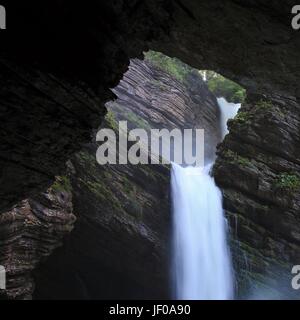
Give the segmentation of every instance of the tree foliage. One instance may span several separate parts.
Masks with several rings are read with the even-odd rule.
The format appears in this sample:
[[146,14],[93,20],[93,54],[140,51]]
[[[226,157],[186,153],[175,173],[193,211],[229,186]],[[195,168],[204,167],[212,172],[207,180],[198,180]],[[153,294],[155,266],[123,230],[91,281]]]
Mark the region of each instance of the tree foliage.
[[149,62],[158,68],[166,72],[174,78],[181,82],[185,82],[189,73],[196,72],[201,77],[205,80],[210,90],[218,97],[224,97],[227,101],[237,103],[241,103],[245,100],[246,92],[241,86],[232,81],[227,79],[221,75],[213,71],[205,70],[198,71],[176,58],[171,58],[159,52],[151,51],[145,52],[145,60]]
[[159,52],[151,51],[149,51],[145,53],[145,60],[151,63],[162,70],[166,72],[176,79],[181,82],[185,82],[187,75],[194,69],[189,66],[185,64],[178,59],[169,57]]
[[209,89],[218,97],[224,97],[229,102],[237,103],[241,103],[244,102],[246,95],[246,90],[236,83],[212,71],[207,71],[206,75],[206,79]]

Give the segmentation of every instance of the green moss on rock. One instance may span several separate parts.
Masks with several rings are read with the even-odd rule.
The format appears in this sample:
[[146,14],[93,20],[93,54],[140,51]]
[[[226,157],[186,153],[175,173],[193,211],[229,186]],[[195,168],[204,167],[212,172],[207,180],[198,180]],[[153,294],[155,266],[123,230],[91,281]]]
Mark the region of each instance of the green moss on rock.
[[269,110],[273,108],[274,107],[272,102],[268,100],[262,100],[262,99],[258,101],[255,105],[256,110]]
[[118,124],[115,118],[115,116],[113,112],[109,110],[106,115],[105,117],[105,121],[108,126],[115,131],[119,130],[118,129]]
[[145,60],[149,62],[158,68],[164,71],[180,82],[185,82],[188,74],[192,72],[192,68],[182,62],[176,58],[172,58],[164,55],[159,52],[149,51],[145,53]]
[[239,155],[235,152],[231,150],[227,149],[223,154],[225,158],[229,163],[233,164],[237,164],[244,167],[249,165],[252,162],[247,158],[243,157]]
[[296,173],[282,173],[276,178],[275,187],[279,189],[292,190],[296,190],[300,188],[300,178],[298,174]]
[[125,116],[126,120],[130,123],[137,128],[145,129],[146,130],[150,130],[151,128],[148,122],[133,112],[131,111],[127,111],[124,116]]
[[70,180],[67,176],[57,176],[55,181],[51,188],[54,192],[71,192],[72,190],[72,186]]
[[249,112],[241,111],[239,111],[233,120],[233,121],[238,123],[241,124],[248,124],[250,123],[251,115]]

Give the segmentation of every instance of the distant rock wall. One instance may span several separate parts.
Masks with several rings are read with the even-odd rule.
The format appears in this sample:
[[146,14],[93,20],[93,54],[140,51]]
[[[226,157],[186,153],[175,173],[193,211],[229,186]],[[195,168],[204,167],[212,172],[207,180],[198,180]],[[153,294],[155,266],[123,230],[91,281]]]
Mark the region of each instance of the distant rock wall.
[[116,120],[128,120],[132,128],[143,128],[147,129],[154,128],[160,129],[164,128],[170,130],[175,128],[184,129],[189,129],[193,128],[204,129],[205,133],[205,157],[208,162],[214,159],[216,147],[221,139],[220,127],[219,123],[220,119],[219,109],[217,103],[216,98],[209,90],[196,69],[190,68],[190,72],[183,79],[179,79],[156,66],[150,61],[143,61],[136,59],[132,59],[129,69],[117,87],[113,91],[119,98],[115,101],[107,104],[108,109],[116,113]]

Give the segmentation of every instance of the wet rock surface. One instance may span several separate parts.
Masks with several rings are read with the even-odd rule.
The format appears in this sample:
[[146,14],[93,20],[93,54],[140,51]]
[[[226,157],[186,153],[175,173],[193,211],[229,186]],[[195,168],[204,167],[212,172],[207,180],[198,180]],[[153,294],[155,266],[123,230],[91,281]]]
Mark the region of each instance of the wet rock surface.
[[237,280],[241,295],[253,291],[253,297],[266,298],[295,298],[298,294],[291,287],[291,272],[293,265],[298,264],[300,259],[299,227],[300,197],[299,154],[300,140],[299,129],[300,119],[299,106],[295,99],[287,99],[280,96],[266,97],[254,97],[249,96],[248,101],[240,110],[236,118],[228,122],[230,132],[218,149],[218,156],[214,169],[214,173],[217,183],[224,191],[224,204],[230,223],[232,231],[232,244],[236,267]]

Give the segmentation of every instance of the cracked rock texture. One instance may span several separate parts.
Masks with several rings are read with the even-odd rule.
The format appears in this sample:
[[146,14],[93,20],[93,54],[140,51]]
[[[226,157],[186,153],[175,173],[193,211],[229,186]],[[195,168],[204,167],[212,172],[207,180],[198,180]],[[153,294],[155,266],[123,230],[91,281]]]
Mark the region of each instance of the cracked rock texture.
[[62,244],[64,236],[72,230],[75,221],[75,217],[72,212],[72,204],[70,191],[64,189],[58,179],[53,188],[32,198],[24,200],[19,203],[11,210],[0,215],[0,265],[4,266],[6,271],[6,290],[0,290],[0,299],[31,299],[35,285],[32,272],[38,265],[42,261],[46,259],[55,249]]
[[265,97],[249,97],[247,102],[240,110],[236,118],[228,122],[230,132],[218,149],[218,157],[214,169],[215,180],[223,190],[224,196],[224,205],[231,225],[232,243],[239,293],[243,297],[265,298],[297,298],[297,292],[291,288],[291,271],[293,266],[299,263],[300,257],[300,157],[300,109],[296,99],[287,99],[281,96]]
[[219,125],[220,118],[219,109],[216,98],[210,91],[197,70],[190,68],[186,76],[182,79],[170,74],[164,70],[160,69],[155,63],[148,59],[145,62],[134,58],[131,62],[128,70],[120,83],[113,91],[118,96],[118,100],[108,103],[107,107],[116,113],[116,120],[129,120],[131,129],[138,128],[144,128],[148,130],[152,128],[173,130],[177,128],[182,129],[204,129],[204,139],[205,143],[204,150],[206,161],[212,161],[215,157],[215,150],[217,145],[221,139],[221,135]]

